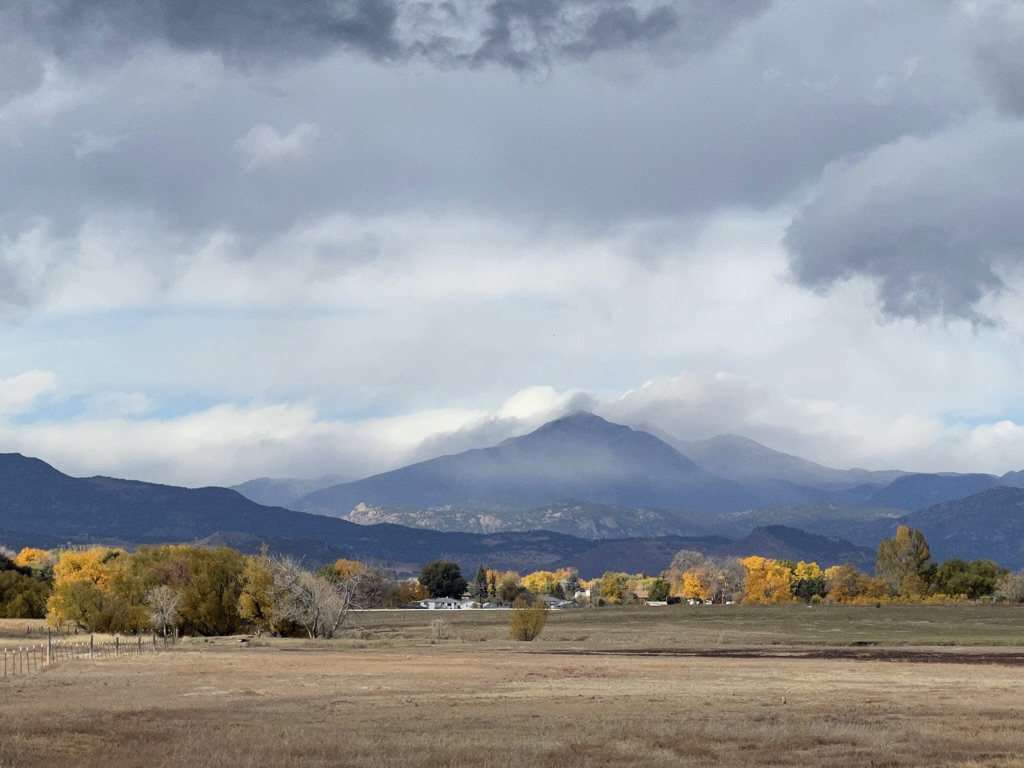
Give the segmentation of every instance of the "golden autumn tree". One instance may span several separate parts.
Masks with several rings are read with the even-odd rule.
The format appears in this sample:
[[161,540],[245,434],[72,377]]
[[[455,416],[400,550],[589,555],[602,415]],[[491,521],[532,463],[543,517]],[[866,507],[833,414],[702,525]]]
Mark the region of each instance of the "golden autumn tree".
[[828,594],[828,599],[838,603],[847,603],[858,604],[875,603],[889,599],[889,584],[882,579],[871,577],[855,568],[852,564],[845,564],[830,567],[824,572]]
[[708,583],[706,577],[708,573],[706,569],[699,569],[695,568],[685,571],[682,575],[682,579],[681,596],[687,599],[699,600],[705,602],[710,600],[713,594],[712,588]]
[[791,592],[792,596],[805,602],[818,601],[827,594],[827,586],[824,573],[816,562],[808,562],[800,561],[791,566]]
[[847,603],[852,602],[863,593],[866,576],[849,563],[828,567],[824,573],[828,598],[836,603]]
[[54,567],[54,588],[47,604],[47,620],[52,626],[71,621],[88,631],[120,631],[145,626],[144,591],[125,567],[130,556],[121,548],[94,547],[83,550],[67,550],[60,553]]
[[119,559],[128,555],[123,548],[93,547],[80,550],[66,550],[59,553],[57,561],[54,566],[54,577],[55,587],[80,581],[88,582],[100,588],[108,588]]
[[628,597],[628,587],[630,580],[630,574],[615,572],[606,572],[601,578],[599,585],[600,592],[599,597],[606,602],[615,603],[621,602]]
[[746,570],[746,576],[744,588],[743,602],[756,604],[789,602],[791,598],[791,572],[789,568],[774,560],[758,556],[752,556],[739,560]]
[[558,580],[555,571],[538,570],[530,573],[522,577],[520,581],[521,586],[536,594],[550,594]]
[[254,626],[258,632],[267,631],[276,634],[274,575],[272,564],[265,546],[260,556],[247,557],[242,573],[242,586],[239,598],[239,614],[242,620]]
[[920,598],[928,593],[936,572],[936,566],[931,557],[929,548],[922,531],[901,524],[892,538],[883,538],[879,545],[876,561],[876,576],[889,584],[891,593],[905,598]]
[[19,551],[17,555],[12,559],[15,564],[23,567],[42,568],[55,563],[57,558],[56,554],[44,549],[25,547]]

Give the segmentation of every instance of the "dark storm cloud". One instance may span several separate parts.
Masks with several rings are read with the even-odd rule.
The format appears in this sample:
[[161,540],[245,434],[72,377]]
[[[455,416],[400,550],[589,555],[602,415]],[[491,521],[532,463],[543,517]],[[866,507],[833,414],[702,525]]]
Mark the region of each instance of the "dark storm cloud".
[[376,60],[398,61],[421,57],[441,66],[476,67],[493,64],[528,71],[559,58],[585,59],[601,51],[627,48],[652,42],[686,25],[685,36],[699,43],[732,27],[736,21],[763,9],[768,0],[734,0],[718,3],[685,2],[648,4],[642,9],[630,3],[595,0],[491,0],[487,2],[428,0],[220,0],[51,0],[47,3],[23,3],[21,15],[37,36],[61,52],[115,52],[138,42],[159,39],[181,49],[211,51],[233,61],[254,62],[290,57],[317,57],[339,47],[359,51]]
[[849,162],[837,163],[826,171],[815,199],[796,217],[785,237],[794,277],[803,286],[822,290],[857,275],[876,281],[882,312],[890,317],[965,319],[979,325],[992,322],[979,307],[985,297],[1005,290],[1003,272],[1024,263],[1024,123],[977,121],[925,139],[902,139]]

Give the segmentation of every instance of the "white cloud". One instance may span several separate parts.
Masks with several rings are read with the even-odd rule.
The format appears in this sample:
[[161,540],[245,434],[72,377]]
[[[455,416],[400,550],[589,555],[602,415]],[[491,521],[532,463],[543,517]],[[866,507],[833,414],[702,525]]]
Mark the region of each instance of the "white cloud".
[[357,475],[392,468],[423,441],[439,432],[452,431],[477,418],[478,413],[455,409],[419,412],[400,417],[351,421],[324,419],[307,403],[248,406],[220,405],[173,418],[100,416],[89,415],[70,422],[42,422],[6,425],[2,450],[15,450],[43,458],[63,471],[77,475],[101,474],[188,485],[231,484],[259,476],[317,476],[334,472]]
[[0,414],[17,414],[31,411],[43,396],[53,393],[57,390],[57,378],[53,372],[44,370],[30,370],[14,376],[0,380]]
[[236,146],[246,157],[245,167],[247,171],[265,170],[279,166],[290,161],[302,160],[309,155],[319,135],[319,127],[310,123],[300,123],[283,135],[274,126],[264,123],[253,127],[236,142]]
[[[923,471],[985,471],[999,473],[1024,468],[1024,426],[1006,420],[967,428],[917,414],[889,420],[868,411],[823,400],[808,400],[773,391],[754,380],[723,373],[689,371],[670,378],[650,381],[619,396],[606,398],[547,387],[530,387],[512,394],[494,408],[426,410],[383,418],[334,419],[323,416],[311,403],[283,403],[271,405],[220,405],[169,419],[142,415],[103,416],[93,412],[72,422],[6,424],[0,449],[38,456],[73,475],[103,474],[187,485],[230,484],[260,476],[314,477],[334,473],[355,477],[387,470],[432,456],[496,444],[506,438],[525,433],[582,405],[616,422],[651,428],[676,439],[696,439],[726,432],[745,434],[771,447],[832,466]],[[10,401],[29,409],[36,398],[56,386],[40,371],[0,383]],[[140,398],[127,397],[128,405],[145,405]]]

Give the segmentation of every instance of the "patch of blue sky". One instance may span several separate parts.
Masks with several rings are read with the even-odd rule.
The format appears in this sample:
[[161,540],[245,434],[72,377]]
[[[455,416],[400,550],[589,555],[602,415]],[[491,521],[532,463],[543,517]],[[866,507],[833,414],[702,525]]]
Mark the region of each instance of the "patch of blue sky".
[[944,426],[966,428],[972,429],[1001,422],[1008,421],[1018,425],[1024,424],[1024,403],[1019,403],[1003,409],[997,412],[993,411],[948,411],[941,413],[939,417]]
[[7,415],[4,421],[18,425],[26,425],[42,423],[53,423],[70,422],[83,416],[88,410],[88,398],[84,396],[58,398],[54,397],[43,397],[34,403],[31,410]]
[[39,399],[31,410],[21,413],[10,414],[5,421],[19,425],[65,423],[94,419],[104,419],[113,418],[131,420],[171,420],[210,409],[224,401],[204,395],[157,394],[147,393],[146,407],[136,411],[128,410],[119,412],[116,408],[97,408],[97,394],[80,394],[64,397],[44,397]]

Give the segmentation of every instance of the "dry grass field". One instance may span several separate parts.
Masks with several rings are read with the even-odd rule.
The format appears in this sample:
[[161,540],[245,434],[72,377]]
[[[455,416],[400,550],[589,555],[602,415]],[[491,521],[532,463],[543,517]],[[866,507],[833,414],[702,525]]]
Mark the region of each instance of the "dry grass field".
[[[74,766],[364,766],[382,767],[590,766],[1024,766],[1024,673],[1017,634],[1024,634],[1024,611],[974,606],[863,609],[737,608],[718,612],[633,610],[589,611],[554,616],[540,641],[518,644],[508,640],[500,613],[363,614],[350,638],[328,642],[222,639],[189,641],[170,651],[150,656],[65,663],[0,683],[0,767]],[[450,621],[447,640],[434,639],[430,622],[440,617]],[[646,655],[653,649],[694,655]],[[830,653],[855,653],[855,657],[821,658]],[[0,633],[19,633],[18,627],[0,626]]]

